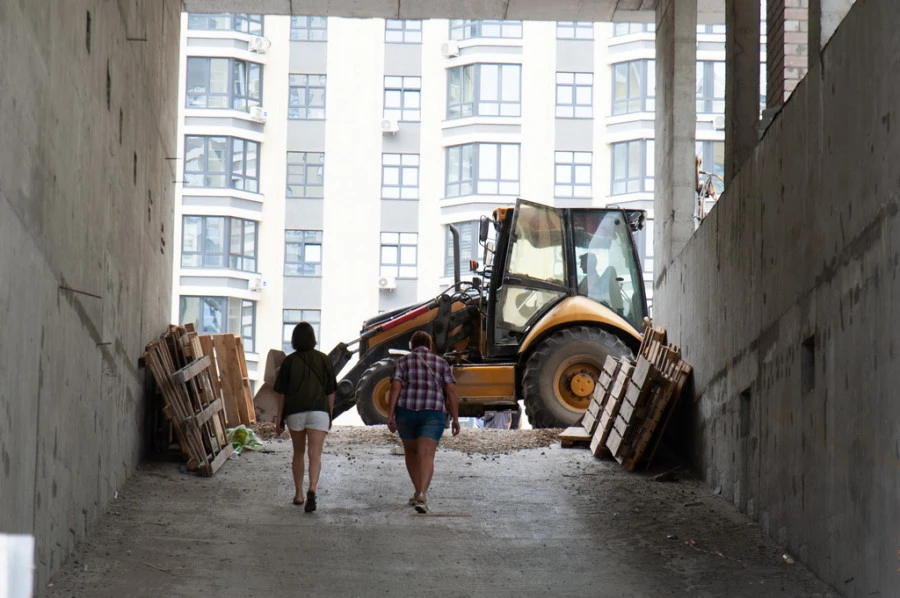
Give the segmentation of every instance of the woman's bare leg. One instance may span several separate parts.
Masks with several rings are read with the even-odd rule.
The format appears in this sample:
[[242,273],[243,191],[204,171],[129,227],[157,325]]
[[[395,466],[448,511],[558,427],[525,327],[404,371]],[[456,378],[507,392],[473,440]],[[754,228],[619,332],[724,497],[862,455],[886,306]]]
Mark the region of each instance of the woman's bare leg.
[[307,429],[309,452],[309,491],[315,493],[321,470],[321,459],[325,438],[327,433],[319,430]]
[[293,446],[292,472],[295,485],[295,491],[294,502],[302,502],[304,497],[303,488],[302,490],[304,475],[304,464],[307,436],[307,431],[297,431],[289,430]]
[[417,488],[420,498],[424,501],[432,479],[434,470],[434,460],[438,443],[431,438],[422,436],[415,440],[418,457],[418,478],[419,484]]
[[418,495],[421,490],[419,459],[417,440],[402,440],[406,465],[410,478],[414,486],[415,494]]

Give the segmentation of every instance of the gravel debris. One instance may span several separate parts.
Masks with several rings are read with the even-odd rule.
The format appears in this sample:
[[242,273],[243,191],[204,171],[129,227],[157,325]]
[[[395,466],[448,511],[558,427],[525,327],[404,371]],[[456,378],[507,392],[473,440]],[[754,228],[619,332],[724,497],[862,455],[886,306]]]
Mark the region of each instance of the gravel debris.
[[[558,441],[561,429],[498,430],[494,429],[463,428],[458,436],[454,437],[447,431],[442,438],[440,445],[442,449],[453,450],[469,454],[505,454],[519,450],[546,447]],[[375,426],[334,426],[326,441],[325,450],[338,449],[343,446],[364,445],[400,446],[400,440],[398,436],[389,432],[385,425]],[[262,440],[267,441],[277,439],[274,424],[258,424],[251,427]],[[280,438],[287,439],[287,432]]]

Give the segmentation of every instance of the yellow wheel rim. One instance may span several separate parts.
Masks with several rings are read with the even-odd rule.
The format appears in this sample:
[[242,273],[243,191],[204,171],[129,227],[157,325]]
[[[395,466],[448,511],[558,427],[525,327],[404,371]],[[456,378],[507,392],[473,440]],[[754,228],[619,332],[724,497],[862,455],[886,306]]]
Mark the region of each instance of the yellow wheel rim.
[[586,411],[592,398],[601,369],[599,364],[589,357],[584,355],[578,355],[570,358],[561,363],[554,374],[554,391],[556,400],[562,405],[573,411]]
[[372,393],[372,403],[379,415],[386,419],[388,418],[389,395],[391,384],[390,377],[385,377],[377,382]]

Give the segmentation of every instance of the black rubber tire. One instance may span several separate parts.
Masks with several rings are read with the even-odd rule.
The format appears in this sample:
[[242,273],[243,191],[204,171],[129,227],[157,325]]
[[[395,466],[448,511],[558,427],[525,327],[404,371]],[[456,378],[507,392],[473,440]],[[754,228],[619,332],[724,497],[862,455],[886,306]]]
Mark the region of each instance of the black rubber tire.
[[357,410],[363,422],[367,425],[386,425],[388,420],[387,414],[388,394],[390,387],[390,378],[394,370],[394,361],[390,359],[384,359],[373,364],[362,374],[356,388]]
[[590,403],[591,396],[579,398],[571,394],[564,398],[560,389],[561,380],[566,371],[577,369],[586,373],[597,383],[596,378],[609,354],[615,357],[632,356],[632,352],[621,339],[602,329],[585,326],[573,326],[555,332],[541,342],[528,359],[522,381],[522,392],[527,416],[532,428],[564,428],[574,425],[583,415]]

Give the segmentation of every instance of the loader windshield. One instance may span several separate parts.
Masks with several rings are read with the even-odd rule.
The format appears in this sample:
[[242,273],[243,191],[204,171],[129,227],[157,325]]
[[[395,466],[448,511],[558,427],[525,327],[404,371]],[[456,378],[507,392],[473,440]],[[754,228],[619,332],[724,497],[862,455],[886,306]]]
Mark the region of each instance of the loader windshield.
[[525,330],[530,321],[566,294],[566,253],[564,248],[565,238],[561,216],[559,210],[546,206],[520,201],[517,206],[504,282],[500,290],[497,314],[495,338],[500,342],[516,342],[517,334]]
[[641,326],[643,298],[640,273],[636,262],[632,238],[624,213],[620,211],[596,210],[579,210],[572,213],[572,224],[577,271],[578,293],[605,305],[624,318],[638,330]]

